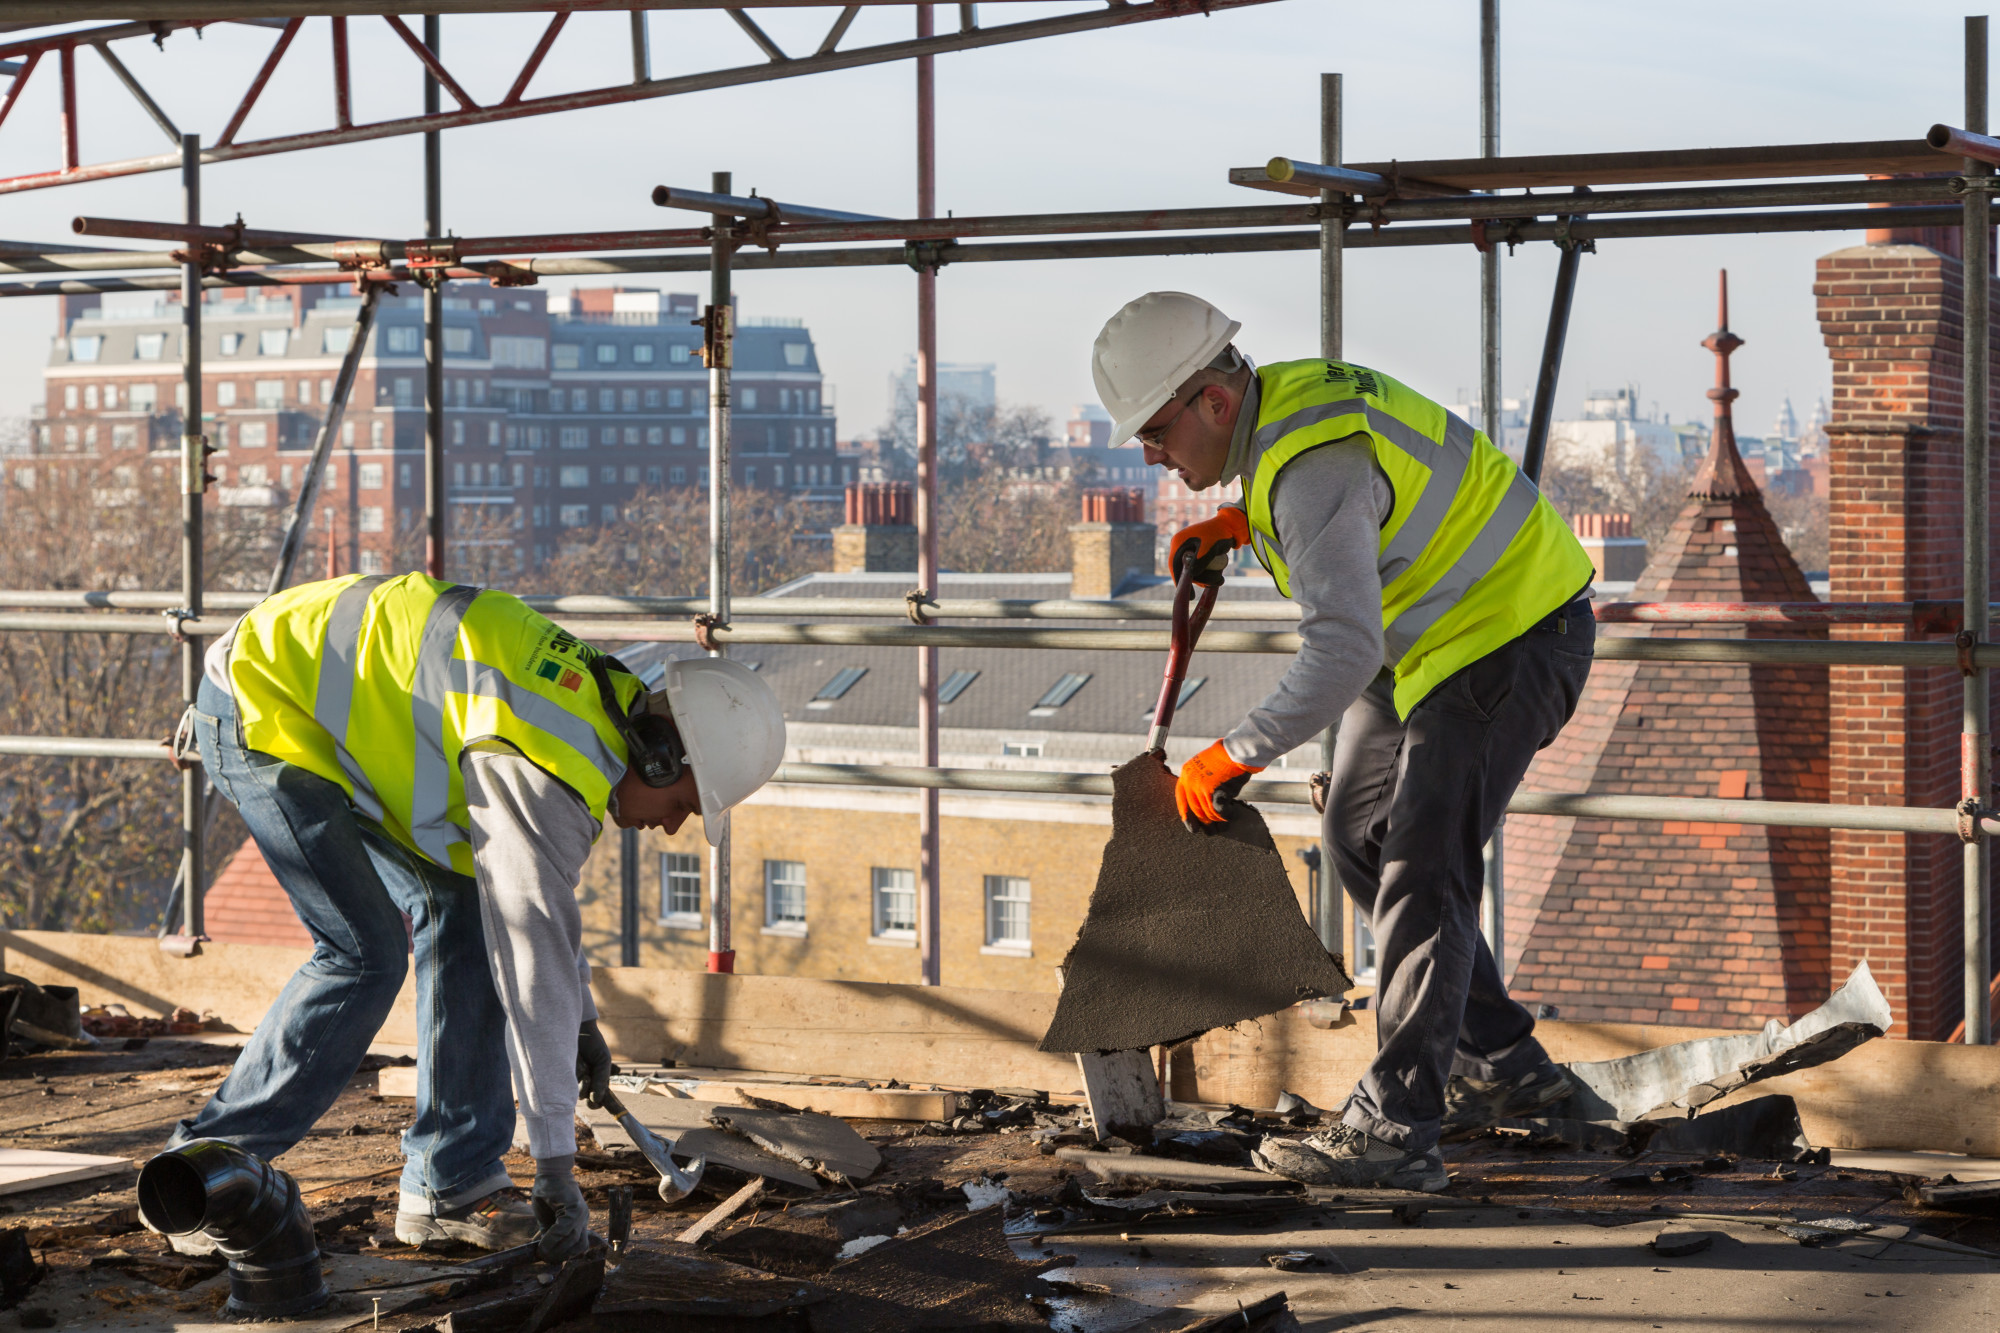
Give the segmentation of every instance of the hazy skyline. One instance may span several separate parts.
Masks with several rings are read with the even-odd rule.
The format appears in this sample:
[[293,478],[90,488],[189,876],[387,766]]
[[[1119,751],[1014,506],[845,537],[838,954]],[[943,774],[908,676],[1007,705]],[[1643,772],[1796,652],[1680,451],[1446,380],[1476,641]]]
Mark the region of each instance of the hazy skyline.
[[[1318,73],[1344,72],[1349,160],[1473,155],[1477,150],[1477,0],[1422,0],[1394,7],[1288,0],[1270,5],[939,57],[939,210],[970,214],[1250,204],[1275,198],[1227,185],[1226,170],[1277,155],[1318,156]],[[1910,2],[1887,24],[1879,5],[1682,3],[1667,10],[1553,2],[1503,4],[1502,152],[1523,153],[1918,138],[1934,120],[1961,120],[1959,7]],[[902,217],[914,203],[914,67],[905,62],[449,132],[444,137],[447,228],[463,234],[671,226],[647,196],[662,181],[705,189],[712,170],[733,170],[738,191]],[[1730,268],[1739,424],[1762,435],[1787,395],[1802,419],[1831,381],[1811,297],[1814,258],[1862,239],[1849,233],[1606,242],[1584,259],[1557,412],[1575,416],[1587,390],[1632,383],[1675,419],[1707,419],[1716,269]],[[940,279],[940,357],[997,364],[1001,400],[1037,404],[1057,420],[1092,398],[1088,351],[1101,322],[1130,296],[1161,286],[1199,292],[1243,322],[1242,346],[1263,361],[1317,353],[1317,256],[1306,253],[947,266]],[[1349,253],[1346,354],[1448,402],[1477,384],[1477,262],[1471,247]],[[209,167],[204,174],[206,222],[401,237],[421,232],[421,139],[413,137]],[[797,316],[811,325],[846,437],[869,434],[884,417],[886,382],[914,348],[914,279],[906,269],[742,273],[737,280],[744,314]],[[274,36],[267,29],[223,25],[114,48],[183,128],[214,136]],[[157,174],[6,196],[6,239],[72,243],[71,215],[178,218],[178,178]],[[542,15],[445,17],[444,57],[477,99],[498,99],[546,20]],[[328,23],[309,19],[242,137],[318,126],[331,102]],[[1556,252],[1542,242],[1505,261],[1504,391],[1527,397],[1542,337]],[[84,162],[160,152],[160,134],[88,49],[79,52]],[[417,111],[421,70],[384,23],[352,19],[357,121]],[[536,95],[614,81],[629,64],[624,14],[575,15],[533,85]],[[749,63],[759,55],[724,13],[673,11],[650,16],[654,69],[663,74]],[[52,297],[0,301],[0,414],[20,415],[36,400],[55,318]],[[0,176],[56,166],[53,68],[41,70],[0,132]],[[787,50],[812,50],[835,11],[757,10],[757,19]],[[893,39],[912,22],[909,8],[869,9],[856,20],[847,44]],[[1078,9],[1076,4],[987,4],[986,25]],[[698,275],[640,275],[632,284],[702,291]]]

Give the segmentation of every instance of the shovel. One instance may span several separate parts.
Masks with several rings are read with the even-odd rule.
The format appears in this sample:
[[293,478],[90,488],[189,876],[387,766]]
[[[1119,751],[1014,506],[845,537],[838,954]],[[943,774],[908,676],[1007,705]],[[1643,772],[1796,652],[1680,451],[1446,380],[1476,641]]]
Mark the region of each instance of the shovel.
[[685,1170],[676,1165],[672,1157],[673,1141],[661,1139],[638,1120],[614,1093],[607,1090],[598,1096],[597,1101],[601,1108],[611,1113],[637,1146],[644,1157],[661,1173],[662,1179],[658,1187],[659,1197],[666,1202],[673,1202],[689,1194],[701,1180],[705,1167],[705,1158],[694,1158]]
[[[1183,564],[1176,582],[1169,651],[1162,687],[1148,736],[1147,749],[1164,759],[1166,742],[1194,646],[1207,622],[1218,594],[1222,579],[1220,569],[1199,568],[1192,559]],[[1197,577],[1206,572],[1215,580],[1202,585],[1200,596],[1191,609]],[[1227,556],[1210,557],[1209,565],[1214,565]]]

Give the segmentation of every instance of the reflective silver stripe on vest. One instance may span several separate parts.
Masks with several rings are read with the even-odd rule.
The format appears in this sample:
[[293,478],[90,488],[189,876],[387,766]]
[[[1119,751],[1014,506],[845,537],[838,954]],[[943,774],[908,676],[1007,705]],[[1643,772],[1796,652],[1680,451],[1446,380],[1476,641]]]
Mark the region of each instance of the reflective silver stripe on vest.
[[1431,475],[1401,527],[1377,557],[1381,583],[1386,587],[1414,563],[1444,525],[1468,471],[1476,437],[1472,427],[1456,415],[1448,414],[1443,447],[1431,446]]
[[551,736],[584,756],[613,785],[622,778],[628,764],[611,751],[590,723],[542,695],[509,679],[501,669],[478,661],[454,658],[450,664],[450,681],[452,692],[499,699],[524,723]]
[[414,747],[413,779],[410,830],[413,841],[424,854],[442,867],[450,868],[450,846],[468,840],[466,833],[447,822],[451,775],[444,748],[444,721],[454,651],[461,622],[481,588],[455,584],[443,592],[430,610],[418,646],[411,695]]
[[1365,412],[1368,406],[1363,399],[1356,398],[1312,405],[1295,412],[1280,420],[1257,429],[1252,438],[1252,445],[1260,454],[1294,431],[1337,417]]
[[367,605],[376,587],[386,581],[386,576],[365,576],[341,590],[328,617],[315,697],[314,718],[334,739],[336,756],[353,789],[353,803],[367,817],[380,823],[384,806],[346,745],[355,681],[356,666]]
[[1533,511],[1541,494],[1525,474],[1517,472],[1502,500],[1453,566],[1415,603],[1408,607],[1385,630],[1385,658],[1392,665],[1400,661],[1428,629],[1444,616],[1480,578],[1489,572],[1500,560]]

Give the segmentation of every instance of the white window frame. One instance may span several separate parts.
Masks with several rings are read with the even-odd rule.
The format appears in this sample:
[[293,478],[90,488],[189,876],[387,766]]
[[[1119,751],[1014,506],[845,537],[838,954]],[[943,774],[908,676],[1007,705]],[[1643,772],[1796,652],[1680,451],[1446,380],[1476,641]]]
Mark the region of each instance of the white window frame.
[[[1024,876],[985,875],[984,882],[985,924],[983,954],[1026,957],[1032,956],[1032,882]],[[1006,934],[1001,918],[1012,915],[1003,908],[1020,903],[1021,935]]]
[[[700,854],[665,852],[659,855],[660,894],[659,903],[659,925],[675,929],[700,929],[703,925],[703,866]],[[685,896],[691,885],[691,899]],[[691,911],[685,904],[692,901]],[[677,905],[676,896],[683,900]]]
[[[807,880],[804,862],[765,860],[764,865],[764,934],[804,937],[808,930],[807,903]],[[796,889],[798,916],[778,915],[789,903],[780,904],[779,891],[789,900],[791,889]]]
[[[916,938],[917,888],[915,871],[902,867],[871,867],[871,942],[913,944]],[[891,899],[908,898],[908,926],[891,924]]]

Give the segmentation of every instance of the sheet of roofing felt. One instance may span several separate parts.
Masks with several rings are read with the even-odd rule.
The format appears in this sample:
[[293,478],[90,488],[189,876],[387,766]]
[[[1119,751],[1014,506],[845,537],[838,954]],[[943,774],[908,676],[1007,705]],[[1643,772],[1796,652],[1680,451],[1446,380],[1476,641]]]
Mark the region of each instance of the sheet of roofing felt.
[[1157,757],[1147,752],[1113,773],[1112,832],[1083,925],[1063,965],[1063,990],[1040,1050],[1062,1052],[1132,1049],[1187,1039],[1209,1030],[1276,1012],[1302,1000],[1342,994],[1353,983],[1304,919],[1283,862],[1255,808],[1237,802],[1223,833],[1191,833],[1181,824],[1174,801],[1175,778]]

